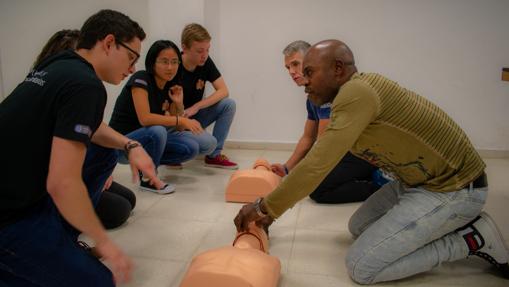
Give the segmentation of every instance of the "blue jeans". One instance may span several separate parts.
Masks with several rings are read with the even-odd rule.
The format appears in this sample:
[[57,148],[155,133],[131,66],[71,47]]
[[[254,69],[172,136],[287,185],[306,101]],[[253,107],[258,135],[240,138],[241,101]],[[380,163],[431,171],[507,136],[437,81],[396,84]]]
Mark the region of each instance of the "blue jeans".
[[[51,198],[48,194],[43,200],[21,219],[0,229],[0,286],[114,286],[112,274],[109,269],[98,260],[79,247],[76,242],[79,233],[65,221],[58,211]],[[104,184],[116,165],[117,159],[116,151],[91,144],[88,150],[83,168],[83,178],[93,203],[97,204]]]
[[476,189],[468,188],[453,192],[431,192],[421,188],[405,188],[398,180],[386,184],[367,199],[351,218],[349,224],[350,232],[357,238],[347,253],[346,264],[350,276],[356,283],[367,284],[395,280],[430,270],[444,262],[466,258],[468,254],[468,248],[464,240],[454,231],[468,223],[479,215],[486,200],[487,194],[487,188]]
[[229,132],[236,110],[236,105],[234,100],[230,98],[225,98],[213,105],[206,108],[200,110],[193,118],[200,122],[201,126],[205,128],[209,126],[215,122],[213,130],[213,135],[217,141],[217,145],[215,149],[209,156],[211,157],[215,157],[220,154],[223,148],[224,144]]
[[[162,155],[165,150],[167,139],[167,129],[163,126],[149,126],[147,127],[143,127],[126,134],[126,137],[139,142],[143,147],[147,153],[152,159],[156,168],[159,166]],[[119,150],[119,161],[122,163],[128,163],[128,161],[125,152]]]
[[202,133],[196,135],[188,131],[178,131],[172,127],[167,130],[167,140],[165,148],[160,161],[163,164],[178,164],[194,158],[199,154],[210,154],[216,147],[217,143],[216,138],[205,131]]
[[[143,127],[129,133],[125,136],[131,139],[138,141],[142,145],[157,167],[161,164],[178,164],[192,159],[199,154],[208,154],[212,152],[217,144],[216,140],[213,136],[206,132],[198,135],[194,135],[188,131],[177,131],[174,127],[168,128],[157,125],[155,126]],[[127,163],[128,161],[124,152],[120,151],[119,157],[121,163]]]

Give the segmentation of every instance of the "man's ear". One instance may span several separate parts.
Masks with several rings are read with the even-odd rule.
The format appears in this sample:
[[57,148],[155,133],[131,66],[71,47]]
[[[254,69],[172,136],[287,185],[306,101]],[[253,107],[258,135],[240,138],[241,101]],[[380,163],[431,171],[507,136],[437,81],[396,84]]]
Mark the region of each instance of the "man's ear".
[[113,34],[108,34],[102,41],[102,46],[106,53],[108,55],[110,51],[112,48],[116,48],[116,44],[115,37]]
[[336,58],[334,66],[335,64],[334,70],[335,68],[335,73],[336,77],[341,78],[343,74],[344,70],[344,62],[341,60],[337,59]]

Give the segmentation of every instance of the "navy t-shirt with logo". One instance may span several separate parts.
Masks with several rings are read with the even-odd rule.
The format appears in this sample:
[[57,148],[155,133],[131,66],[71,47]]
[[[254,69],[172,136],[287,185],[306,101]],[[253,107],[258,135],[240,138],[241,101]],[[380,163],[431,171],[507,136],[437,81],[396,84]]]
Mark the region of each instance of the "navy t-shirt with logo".
[[203,99],[204,91],[206,82],[208,81],[212,83],[220,77],[221,77],[221,74],[213,61],[210,56],[209,56],[203,66],[197,66],[193,72],[189,71],[185,69],[184,65],[180,64],[178,72],[174,79],[171,81],[172,85],[177,84],[183,86],[184,102],[184,107],[188,108],[195,104]]
[[70,51],[65,51],[47,59],[32,71],[28,75],[0,105],[0,133],[2,137],[0,148],[2,152],[2,163],[0,167],[0,227],[16,220],[27,214],[38,204],[47,199],[48,195],[46,187],[53,136],[82,143],[88,147],[92,136],[102,122],[103,114],[107,99],[106,90],[101,80],[97,76],[91,64],[74,52]]
[[143,89],[147,91],[148,95],[149,108],[151,113],[159,114],[163,115],[165,111],[165,101],[169,104],[172,102],[168,94],[172,84],[168,81],[162,89],[158,88],[153,75],[143,70],[140,70],[133,74],[124,87],[117,99],[114,108],[109,125],[118,132],[123,134],[127,134],[142,127],[137,116],[132,95],[132,88],[135,87]]

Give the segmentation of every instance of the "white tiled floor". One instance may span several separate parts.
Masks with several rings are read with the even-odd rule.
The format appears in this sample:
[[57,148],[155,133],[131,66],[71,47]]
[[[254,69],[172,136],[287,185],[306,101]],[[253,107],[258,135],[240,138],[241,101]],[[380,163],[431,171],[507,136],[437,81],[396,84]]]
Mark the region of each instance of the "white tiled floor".
[[[224,203],[224,191],[232,171],[204,167],[201,161],[195,160],[185,164],[184,169],[175,171],[160,166],[159,173],[163,179],[178,184],[176,193],[164,196],[140,191],[130,182],[129,166],[119,165],[114,174],[117,181],[133,189],[137,196],[137,205],[131,217],[126,224],[110,232],[111,236],[133,259],[136,265],[133,281],[125,286],[169,287],[178,286],[191,259],[196,255],[206,250],[231,244],[235,234],[233,219],[242,204]],[[349,279],[344,264],[344,258],[348,248],[353,241],[347,230],[347,221],[360,204],[319,205],[306,198],[288,212],[271,227],[270,254],[281,258],[282,272],[279,286],[284,287],[358,286]],[[488,263],[475,259],[468,259],[444,265],[429,272],[398,281],[379,285],[388,286],[509,286],[509,281],[494,275]],[[509,245],[509,181],[505,179],[509,173],[509,159],[486,159],[490,184],[490,195],[485,208],[497,222]],[[251,168],[252,163],[260,156],[272,162],[280,162],[287,159],[291,152],[255,150],[229,150],[225,153],[240,165],[241,169]]]

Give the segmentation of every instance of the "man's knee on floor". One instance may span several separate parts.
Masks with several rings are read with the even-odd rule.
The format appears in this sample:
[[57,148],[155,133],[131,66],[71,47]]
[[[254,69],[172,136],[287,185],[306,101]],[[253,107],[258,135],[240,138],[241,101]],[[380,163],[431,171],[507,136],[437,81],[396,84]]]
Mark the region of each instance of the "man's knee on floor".
[[356,238],[362,233],[361,225],[355,217],[355,214],[349,219],[348,228],[353,237]]
[[324,201],[322,197],[319,193],[314,192],[310,194],[309,197],[311,199],[317,203],[326,203],[328,202]]
[[80,253],[73,255],[77,255],[69,259],[67,266],[65,266],[61,272],[65,272],[65,277],[62,278],[65,286],[72,286],[83,287],[87,286],[110,287],[116,286],[115,285],[112,272],[96,258],[92,258],[93,255]]
[[350,249],[347,254],[346,259],[346,265],[348,273],[351,279],[355,282],[359,284],[366,285],[372,284],[373,280],[377,273],[374,271],[370,271],[370,269],[374,269],[369,265],[369,258],[367,258],[367,255],[360,255],[363,256],[359,258],[359,252],[356,250]]

